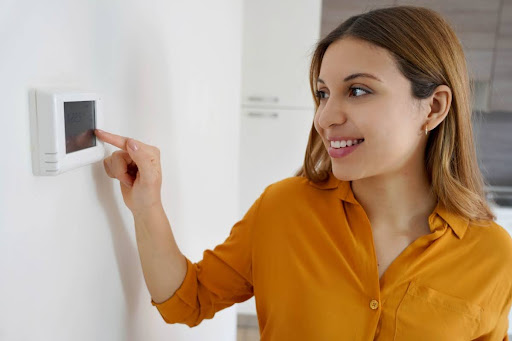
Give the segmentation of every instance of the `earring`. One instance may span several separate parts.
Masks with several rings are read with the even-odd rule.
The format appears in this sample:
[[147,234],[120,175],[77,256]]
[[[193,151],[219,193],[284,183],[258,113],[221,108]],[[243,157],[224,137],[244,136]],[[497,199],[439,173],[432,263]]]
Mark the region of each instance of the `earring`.
[[425,134],[426,136],[428,132],[427,127],[427,123],[425,126]]

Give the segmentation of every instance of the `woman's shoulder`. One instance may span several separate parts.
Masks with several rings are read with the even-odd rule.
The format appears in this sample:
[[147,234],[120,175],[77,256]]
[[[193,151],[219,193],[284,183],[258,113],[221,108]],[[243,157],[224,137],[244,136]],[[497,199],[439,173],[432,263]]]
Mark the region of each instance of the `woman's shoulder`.
[[512,273],[509,271],[512,266],[512,237],[509,231],[495,221],[488,221],[487,225],[477,224],[470,222],[469,228],[472,232],[472,239],[476,244],[481,252],[477,253],[480,255],[484,255],[488,259],[495,259],[497,263],[501,264],[507,272],[512,285]]
[[330,172],[329,175],[324,181],[319,182],[315,182],[306,177],[300,176],[294,176],[285,178],[281,180],[275,182],[267,186],[265,190],[267,192],[273,196],[284,196],[297,195],[303,193],[314,191],[323,190],[332,190],[338,188],[341,181],[336,178]]
[[323,182],[315,183],[306,177],[298,176],[292,176],[280,180],[270,184],[265,189],[262,195],[262,205],[268,210],[272,210],[302,209],[306,206],[310,209],[319,205],[327,205],[331,202],[336,202],[332,198],[336,193],[340,180],[331,178]]
[[305,190],[307,186],[307,179],[303,177],[293,176],[295,177],[288,177],[277,181],[270,184],[265,188],[264,193],[265,198],[269,198],[280,199],[297,195]]
[[489,220],[484,224],[472,222],[469,223],[469,228],[478,233],[479,240],[487,240],[489,243],[498,244],[506,248],[510,253],[512,258],[512,237],[509,231],[495,221]]

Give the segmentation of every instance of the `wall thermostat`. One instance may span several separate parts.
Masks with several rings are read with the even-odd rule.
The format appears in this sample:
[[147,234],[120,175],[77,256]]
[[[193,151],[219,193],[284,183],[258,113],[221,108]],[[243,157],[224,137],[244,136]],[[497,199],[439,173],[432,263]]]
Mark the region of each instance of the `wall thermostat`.
[[34,175],[53,176],[89,164],[100,161],[105,157],[104,143],[95,136],[94,129],[102,127],[102,108],[101,99],[96,93],[48,89],[30,89],[29,102],[31,129],[32,169]]

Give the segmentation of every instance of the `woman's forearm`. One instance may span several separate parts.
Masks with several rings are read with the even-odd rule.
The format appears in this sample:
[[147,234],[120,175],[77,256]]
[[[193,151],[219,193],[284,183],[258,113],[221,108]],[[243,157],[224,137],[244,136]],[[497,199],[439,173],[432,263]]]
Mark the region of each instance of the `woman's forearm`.
[[143,212],[134,213],[134,217],[137,242],[143,273],[147,287],[154,302],[159,304],[170,298],[181,285],[185,277],[187,269],[187,264],[184,256],[180,251],[175,241],[169,221],[162,206],[159,205]]

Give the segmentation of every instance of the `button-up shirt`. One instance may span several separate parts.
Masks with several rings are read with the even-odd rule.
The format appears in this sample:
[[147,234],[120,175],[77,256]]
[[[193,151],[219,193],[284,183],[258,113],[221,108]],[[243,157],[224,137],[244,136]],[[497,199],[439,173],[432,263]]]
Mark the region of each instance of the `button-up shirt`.
[[493,221],[487,226],[478,226],[463,217],[449,211],[439,202],[428,218],[430,233],[417,238],[398,255],[380,278],[371,224],[362,206],[355,198],[349,181],[340,181],[330,172],[328,181],[316,184],[304,177],[290,177],[267,186],[241,220],[235,223],[227,239],[212,250],[204,250],[203,259],[196,263],[187,258],[187,272],[183,282],[173,296],[161,303],[152,302],[167,323],[182,323],[192,327],[213,316],[218,311],[254,296],[262,341],[292,341],[375,340],[454,341],[458,340],[507,341],[508,317],[512,302],[512,238],[504,228]]

